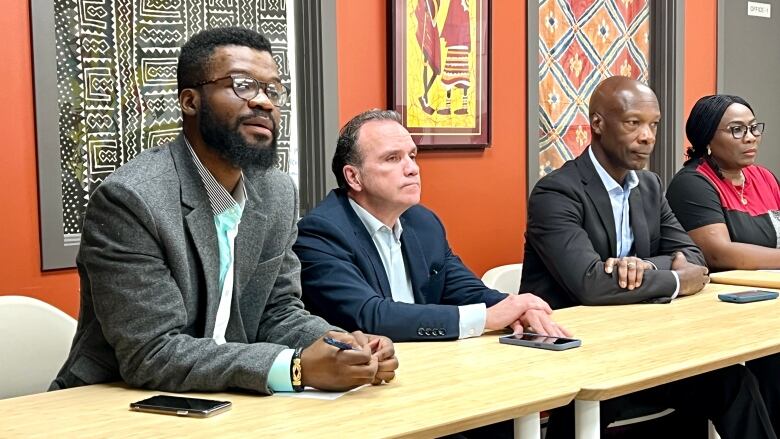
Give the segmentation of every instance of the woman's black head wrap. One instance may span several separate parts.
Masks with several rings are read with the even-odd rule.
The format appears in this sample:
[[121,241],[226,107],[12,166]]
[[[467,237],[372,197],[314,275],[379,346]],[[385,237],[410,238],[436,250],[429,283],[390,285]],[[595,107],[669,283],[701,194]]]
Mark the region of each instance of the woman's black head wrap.
[[711,95],[700,98],[693,107],[689,115],[686,125],[686,135],[692,146],[686,152],[690,160],[688,161],[707,157],[707,148],[715,133],[725,112],[730,105],[737,103],[744,105],[753,111],[752,107],[742,97],[731,95]]

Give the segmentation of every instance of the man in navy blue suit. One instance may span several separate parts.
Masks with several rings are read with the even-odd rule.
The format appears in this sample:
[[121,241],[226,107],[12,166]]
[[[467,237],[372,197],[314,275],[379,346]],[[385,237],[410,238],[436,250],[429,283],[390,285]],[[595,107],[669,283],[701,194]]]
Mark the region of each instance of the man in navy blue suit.
[[549,305],[534,294],[507,295],[486,287],[450,249],[442,223],[434,213],[419,204],[421,187],[419,169],[416,161],[417,147],[395,111],[371,110],[356,116],[341,129],[332,167],[340,188],[331,191],[324,201],[298,223],[299,235],[293,249],[300,258],[303,299],[308,310],[347,330],[361,330],[390,337],[394,341],[450,340],[481,335],[484,331],[511,327],[515,332],[529,327],[536,332],[559,336],[569,335],[568,331],[553,322]]

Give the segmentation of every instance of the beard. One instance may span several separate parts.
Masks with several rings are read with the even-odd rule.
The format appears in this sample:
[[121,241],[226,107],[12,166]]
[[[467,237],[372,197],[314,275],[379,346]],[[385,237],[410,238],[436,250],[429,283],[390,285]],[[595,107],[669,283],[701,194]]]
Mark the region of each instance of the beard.
[[[199,128],[202,137],[207,145],[232,164],[245,170],[254,169],[268,169],[277,164],[277,149],[278,127],[275,121],[267,112],[260,110],[250,115],[237,120],[235,126],[230,127],[217,121],[207,101],[203,99],[200,113]],[[262,114],[267,113],[268,119],[273,122],[272,138],[269,145],[265,147],[251,144],[242,136],[238,129],[242,121]]]

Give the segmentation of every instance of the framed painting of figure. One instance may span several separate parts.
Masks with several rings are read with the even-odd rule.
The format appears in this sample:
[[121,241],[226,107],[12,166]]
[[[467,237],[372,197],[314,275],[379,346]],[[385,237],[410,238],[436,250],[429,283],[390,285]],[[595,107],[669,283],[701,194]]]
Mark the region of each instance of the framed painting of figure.
[[420,148],[483,148],[490,145],[490,63],[491,9],[489,0],[394,0],[389,3],[391,53],[390,66],[390,101],[393,108],[401,114],[404,124]]

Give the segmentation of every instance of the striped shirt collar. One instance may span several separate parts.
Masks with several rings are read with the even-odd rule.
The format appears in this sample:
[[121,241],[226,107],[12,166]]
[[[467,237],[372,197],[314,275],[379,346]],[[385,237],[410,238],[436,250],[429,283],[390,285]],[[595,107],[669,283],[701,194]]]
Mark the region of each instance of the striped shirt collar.
[[225,189],[214,177],[211,173],[202,163],[185,136],[184,137],[185,142],[190,152],[199,174],[207,191],[211,207],[214,215],[219,215],[238,204],[242,209],[246,202],[247,195],[244,180],[243,170],[235,189],[232,194]]

